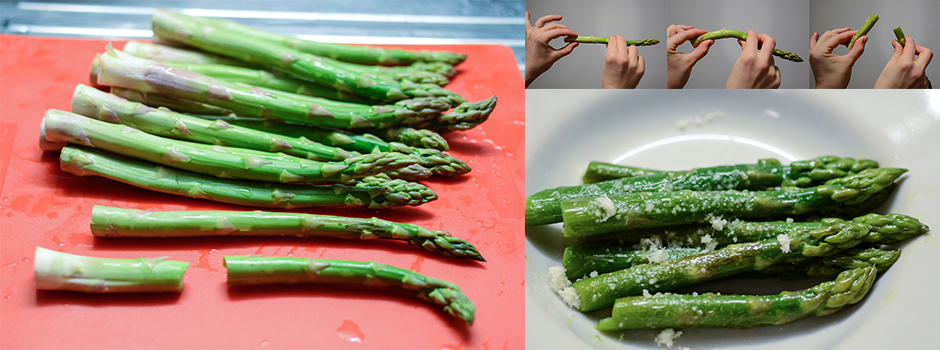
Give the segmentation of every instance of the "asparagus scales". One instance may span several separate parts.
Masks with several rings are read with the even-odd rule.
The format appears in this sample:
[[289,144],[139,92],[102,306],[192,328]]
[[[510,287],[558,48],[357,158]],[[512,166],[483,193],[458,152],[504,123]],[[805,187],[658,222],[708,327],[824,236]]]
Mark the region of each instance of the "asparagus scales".
[[40,290],[64,290],[94,293],[133,292],[180,292],[182,288],[182,278],[188,266],[188,262],[166,260],[162,258],[148,258],[126,259],[88,257],[59,252],[40,247],[35,249],[34,269],[35,289]]

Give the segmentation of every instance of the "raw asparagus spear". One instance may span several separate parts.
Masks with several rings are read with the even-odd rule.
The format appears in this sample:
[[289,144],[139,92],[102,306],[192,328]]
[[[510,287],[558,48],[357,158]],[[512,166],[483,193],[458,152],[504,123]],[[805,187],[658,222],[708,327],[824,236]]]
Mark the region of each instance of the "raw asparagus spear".
[[[829,179],[854,174],[869,168],[876,168],[880,165],[875,160],[860,159],[832,156],[823,156],[811,159],[794,161],[784,167],[779,160],[772,158],[758,159],[756,166],[777,172],[783,177],[782,182],[778,186],[791,186],[804,187],[818,185]],[[591,161],[582,178],[585,184],[594,183],[627,177],[633,177],[656,174],[684,175],[696,171],[708,171],[709,167],[695,169],[684,171],[668,171],[635,167],[596,161]],[[740,164],[736,166],[748,166],[751,164]],[[715,171],[723,168],[716,166]]]
[[227,271],[227,285],[269,284],[273,283],[288,284],[352,284],[368,286],[379,286],[412,292],[423,300],[442,307],[445,312],[470,324],[474,321],[475,308],[472,302],[452,283],[421,275],[416,272],[374,262],[366,262],[286,257],[227,256],[222,259]]
[[362,134],[377,137],[383,141],[399,143],[410,146],[434,149],[440,149],[447,150],[449,146],[443,136],[438,133],[431,130],[423,129],[416,129],[408,127],[403,127],[399,128],[394,128],[376,129],[368,128],[356,130],[358,132],[362,132]]
[[312,207],[366,207],[372,209],[384,209],[400,206],[416,206],[436,199],[434,192],[421,184],[400,180],[388,180],[378,176],[364,178],[353,186],[339,184],[329,185],[296,185],[225,179],[168,168],[151,163],[110,155],[93,149],[65,146],[60,155],[61,170],[80,176],[99,176],[153,191],[238,205],[257,207],[290,209]]
[[[608,44],[609,38],[605,37],[593,36],[567,36],[564,38],[564,42],[592,43]],[[626,44],[629,46],[650,46],[658,44],[660,40],[652,39],[644,39],[640,40],[626,40]]]
[[775,295],[721,295],[710,293],[694,295],[670,294],[647,297],[629,297],[618,299],[614,305],[612,316],[601,320],[596,326],[598,330],[607,331],[654,328],[708,328],[729,327],[740,328],[782,324],[798,320],[812,315],[819,316],[829,315],[861,301],[871,288],[876,277],[877,267],[863,267],[842,272],[832,281],[824,282],[811,288],[795,291],[788,291]]
[[387,101],[396,101],[409,98],[426,97],[439,97],[450,102],[453,107],[467,101],[453,92],[432,84],[419,84],[407,81],[398,82],[372,78],[347,69],[330,64],[322,58],[267,40],[260,40],[243,31],[226,30],[215,21],[210,22],[189,16],[173,13],[158,9],[153,16],[152,27],[155,35],[168,38],[203,50],[259,64],[286,72],[297,77],[317,82],[341,90],[353,92],[362,96]]
[[648,169],[609,163],[596,161],[591,161],[588,166],[582,178],[584,184],[596,183],[609,180],[632,177],[664,173],[660,170]]
[[562,221],[561,203],[565,200],[586,197],[608,196],[621,194],[641,192],[666,192],[680,190],[707,191],[730,190],[760,190],[780,186],[795,186],[804,187],[820,185],[828,180],[855,174],[865,169],[879,167],[876,161],[826,156],[804,161],[795,161],[785,167],[775,159],[763,159],[754,164],[744,164],[699,168],[688,171],[671,171],[643,176],[624,178],[591,184],[576,186],[565,186],[541,191],[526,197],[526,225],[548,224]]
[[[728,29],[722,29],[715,31],[709,32],[694,39],[692,42],[693,47],[697,47],[702,42],[706,40],[713,40],[727,38],[735,38],[741,40],[746,40],[747,36],[746,33],[741,31]],[[803,62],[802,58],[796,54],[775,48],[772,55],[795,62]]]
[[576,198],[562,202],[564,225],[563,232],[566,237],[586,236],[637,228],[645,228],[696,223],[714,222],[736,218],[750,219],[777,218],[833,209],[856,204],[889,187],[907,170],[899,168],[880,168],[865,170],[855,175],[830,180],[819,186],[802,189],[786,189],[763,191],[701,191],[646,192],[608,196]]
[[261,65],[253,64],[248,62],[206,52],[162,45],[152,44],[135,41],[128,41],[123,48],[122,51],[134,56],[151,60],[163,62],[172,62],[196,64],[207,64],[222,65],[260,69]]
[[[155,108],[164,107],[173,111],[199,116],[217,116],[236,117],[235,113],[231,110],[191,100],[185,99],[154,93],[144,93],[137,90],[111,86],[110,93],[125,99],[147,105]],[[250,118],[253,120],[272,120],[264,118]],[[294,125],[303,125],[294,123]]]
[[98,237],[183,237],[206,236],[285,236],[308,237],[332,237],[346,239],[388,239],[403,240],[416,248],[439,253],[446,256],[485,261],[473,245],[444,231],[433,231],[417,225],[393,222],[375,218],[357,218],[296,213],[286,213],[255,211],[172,211],[156,212],[115,208],[96,205],[92,211],[90,227],[93,234]]
[[233,178],[288,183],[344,182],[359,178],[399,169],[414,164],[415,160],[409,156],[403,158],[397,153],[378,153],[349,158],[336,162],[318,162],[278,153],[264,152],[234,147],[214,146],[170,139],[148,134],[124,125],[108,123],[62,111],[48,110],[42,122],[48,140],[58,142],[68,142],[97,148],[164,165],[223,178]]
[[666,291],[747,271],[758,271],[779,262],[794,262],[813,257],[829,256],[863,243],[881,244],[880,239],[887,237],[893,242],[926,233],[929,229],[915,218],[899,215],[886,226],[868,225],[853,221],[845,221],[838,219],[824,219],[827,226],[815,229],[800,229],[792,231],[782,237],[755,242],[735,244],[716,250],[675,260],[669,260],[656,264],[644,264],[578,281],[571,284],[579,297],[574,306],[582,311],[588,311],[612,305],[616,298],[641,295],[644,289],[650,292]]
[[873,27],[880,17],[875,14],[871,14],[866,20],[856,33],[852,38],[847,46],[850,51],[854,45],[855,41],[862,36],[867,35]]
[[161,257],[156,258],[121,259],[89,257],[64,253],[38,247],[35,252],[34,267],[35,286],[37,290],[63,290],[93,293],[136,292],[180,292],[182,288],[182,278],[188,266],[188,262],[165,260]]

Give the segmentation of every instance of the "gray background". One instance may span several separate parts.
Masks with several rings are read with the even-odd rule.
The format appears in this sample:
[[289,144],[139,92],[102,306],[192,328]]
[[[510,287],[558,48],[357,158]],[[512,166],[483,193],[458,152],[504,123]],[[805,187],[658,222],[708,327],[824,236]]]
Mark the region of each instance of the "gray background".
[[[804,59],[804,62],[796,63],[775,57],[775,62],[781,73],[781,88],[808,88],[811,80],[811,72],[808,60],[808,51],[810,34],[810,7],[809,0],[759,0],[755,1],[723,0],[668,0],[667,11],[669,24],[679,24],[690,25],[710,31],[726,28],[743,31],[754,30],[760,33],[766,33],[775,39],[777,48],[795,53]],[[694,66],[690,79],[685,88],[724,88],[729,74],[741,51],[735,39],[722,39],[715,42],[707,55]],[[678,47],[680,52],[689,52],[694,49],[688,42]]]
[[[940,1],[934,0],[812,0],[810,6],[810,25],[812,31],[817,31],[821,34],[827,30],[843,27],[858,29],[872,12],[879,15],[879,20],[868,35],[869,41],[863,54],[854,66],[849,88],[872,88],[885,65],[893,55],[893,49],[890,43],[895,37],[893,30],[900,25],[906,35],[912,37],[917,45],[930,48],[935,55],[927,68],[927,75],[936,88],[940,82],[940,48]],[[849,51],[842,45],[833,52],[840,55]],[[812,87],[816,84],[811,80]]]
[[[525,9],[530,12],[533,24],[540,17],[551,14],[563,15],[564,19],[558,22],[567,26],[581,35],[608,36],[618,34],[623,35],[627,40],[644,39],[657,39],[662,42],[656,46],[639,47],[639,53],[645,59],[645,73],[637,88],[665,88],[666,71],[665,54],[665,31],[668,25],[666,14],[666,2],[661,0],[595,0],[583,1],[561,0],[527,0]],[[559,60],[546,72],[533,81],[529,88],[601,88],[601,84],[607,46],[600,44],[581,44],[569,55]],[[565,44],[560,38],[550,43],[555,47],[561,47]]]

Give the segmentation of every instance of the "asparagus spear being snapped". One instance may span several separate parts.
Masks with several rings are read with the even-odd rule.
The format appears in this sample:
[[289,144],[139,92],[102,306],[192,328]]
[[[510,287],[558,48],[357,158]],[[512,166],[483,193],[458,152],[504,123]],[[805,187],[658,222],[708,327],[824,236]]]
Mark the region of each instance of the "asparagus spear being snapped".
[[[728,29],[722,29],[715,31],[709,32],[694,39],[692,42],[693,47],[697,47],[702,42],[706,40],[713,40],[727,38],[735,38],[741,40],[747,40],[747,36],[746,33],[741,31]],[[802,58],[796,54],[775,48],[772,54],[781,58],[795,62],[803,62]]]
[[416,272],[374,262],[365,262],[287,257],[227,256],[222,259],[227,271],[227,284],[232,286],[259,284],[353,284],[373,287],[378,286],[408,291],[417,295],[420,299],[442,307],[445,312],[470,324],[474,321],[475,308],[472,302],[452,283],[421,275]]
[[863,267],[842,272],[835,279],[804,290],[783,292],[776,295],[724,295],[709,293],[693,295],[671,294],[659,294],[652,296],[629,297],[618,299],[614,305],[612,316],[601,320],[597,326],[598,330],[609,331],[633,329],[680,328],[711,328],[726,327],[741,328],[783,324],[811,316],[826,316],[861,301],[871,288],[876,277],[877,267]]
[[906,43],[906,38],[904,33],[900,26],[896,28],[892,31],[895,33],[896,37],[897,40],[902,47],[904,47]]
[[871,14],[866,20],[856,33],[852,38],[847,46],[850,51],[857,39],[863,36],[868,34],[875,24],[880,18],[880,17],[875,14]]
[[447,256],[485,261],[476,249],[471,244],[444,231],[433,231],[417,225],[392,222],[373,217],[369,219],[296,213],[286,213],[255,211],[148,211],[115,208],[96,205],[92,208],[91,231],[96,237],[182,237],[205,236],[268,236],[331,237],[347,239],[386,239],[403,240],[415,247]]
[[[564,42],[592,43],[606,44],[609,42],[609,38],[605,37],[593,36],[567,36],[564,38]],[[626,44],[629,46],[650,46],[658,44],[660,40],[652,39],[644,39],[640,40],[626,40]]]
[[159,192],[232,204],[256,207],[291,209],[310,207],[366,207],[372,209],[383,209],[400,206],[414,206],[437,199],[435,193],[421,184],[400,180],[389,180],[377,176],[363,178],[353,186],[337,184],[331,185],[296,185],[225,179],[168,168],[151,163],[110,155],[93,149],[65,146],[60,155],[61,170],[80,176],[100,176],[141,188]]
[[722,222],[734,219],[757,219],[786,217],[854,205],[891,186],[907,170],[899,168],[880,168],[865,170],[855,175],[830,180],[819,186],[802,189],[786,189],[763,191],[700,191],[647,192],[607,196],[577,198],[563,201],[561,205],[564,223],[563,233],[567,237],[586,236],[637,228],[659,227],[695,223],[711,223],[717,226]]
[[182,288],[182,278],[188,266],[187,262],[166,260],[162,258],[149,258],[127,259],[102,258],[74,255],[37,247],[35,252],[34,267],[35,289],[40,290],[63,290],[93,293],[136,292],[180,292]]

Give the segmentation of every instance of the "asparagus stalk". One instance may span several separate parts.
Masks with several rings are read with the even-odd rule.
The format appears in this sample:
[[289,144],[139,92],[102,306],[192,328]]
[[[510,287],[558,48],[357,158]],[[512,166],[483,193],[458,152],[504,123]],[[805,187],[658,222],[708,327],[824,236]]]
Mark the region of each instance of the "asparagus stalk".
[[156,212],[115,208],[97,205],[92,208],[91,231],[96,237],[183,237],[206,236],[273,236],[326,237],[363,240],[376,238],[402,240],[416,248],[439,253],[445,256],[485,261],[473,245],[444,231],[433,231],[417,225],[393,222],[373,217],[369,219],[296,213],[285,213],[254,211],[174,211]]
[[584,184],[596,183],[609,180],[632,177],[642,176],[662,173],[665,171],[659,170],[642,168],[596,161],[591,161],[588,166],[582,178]]
[[879,273],[886,271],[897,261],[901,254],[901,250],[886,250],[875,247],[855,247],[840,253],[825,257],[809,259],[794,263],[777,263],[755,273],[760,276],[779,276],[783,278],[796,279],[808,277],[815,278],[834,278],[839,274],[847,270],[866,267],[876,267]]
[[187,262],[165,260],[161,257],[155,258],[121,259],[89,257],[64,253],[38,247],[35,252],[34,267],[35,289],[40,290],[63,290],[93,293],[136,292],[180,292],[182,288],[182,278],[188,266]]
[[902,47],[904,47],[906,43],[906,38],[904,33],[900,26],[899,26],[893,30],[897,40]]
[[765,191],[701,191],[645,192],[610,196],[575,198],[562,202],[564,225],[563,232],[566,237],[586,236],[637,228],[645,228],[694,223],[706,223],[734,219],[751,219],[784,217],[854,205],[864,201],[876,193],[890,187],[907,170],[898,168],[879,168],[865,170],[855,175],[830,180],[819,186],[802,189],[785,189]]
[[875,14],[871,14],[866,20],[857,32],[852,38],[847,46],[850,51],[854,45],[855,41],[862,36],[867,35],[873,27],[880,17]]
[[128,41],[123,48],[122,51],[134,56],[151,60],[163,62],[174,62],[190,64],[204,64],[221,65],[259,69],[262,66],[244,61],[196,50],[192,50],[155,44],[151,44],[135,41]]
[[874,225],[870,226],[859,222],[836,219],[826,219],[826,227],[815,229],[800,229],[792,231],[784,237],[753,242],[736,244],[712,251],[675,260],[669,260],[656,264],[644,264],[578,281],[571,284],[579,298],[573,305],[583,311],[588,311],[612,305],[616,298],[641,295],[644,289],[650,292],[666,291],[743,272],[761,270],[778,262],[793,262],[812,257],[828,256],[853,247],[861,243],[881,244],[880,239],[887,237],[893,242],[926,233],[929,229],[915,218],[904,216],[898,216],[899,223],[893,221],[886,226]]
[[[533,225],[554,223],[562,220],[561,202],[575,198],[605,196],[642,192],[666,192],[680,190],[707,191],[730,190],[760,190],[780,186],[793,186],[804,187],[820,185],[828,180],[856,174],[862,170],[878,167],[878,163],[871,160],[859,160],[829,156],[825,156],[809,160],[795,161],[785,167],[775,159],[763,159],[754,164],[744,164],[699,168],[688,171],[671,171],[643,176],[616,179],[598,183],[576,186],[566,186],[544,190],[526,197],[526,225]],[[604,168],[612,168],[616,165],[608,165]],[[632,171],[637,169],[628,167],[627,171]]]
[[[609,38],[605,37],[593,36],[567,36],[564,38],[564,42],[592,43],[604,44],[608,44]],[[629,46],[650,46],[658,44],[660,40],[652,39],[644,39],[640,40],[626,40],[626,44]]]
[[369,128],[357,130],[362,132],[365,135],[373,136],[387,142],[394,142],[410,146],[434,149],[440,149],[447,150],[449,146],[443,136],[438,133],[431,130],[423,129],[416,129],[408,127],[395,128],[375,129]]
[[416,272],[374,262],[365,262],[287,257],[227,256],[222,259],[227,269],[227,285],[269,284],[273,283],[288,284],[352,284],[368,286],[379,286],[412,292],[423,300],[442,307],[445,312],[464,321],[469,325],[473,323],[475,308],[472,302],[452,283],[421,275]]
[[[774,186],[789,186],[806,187],[820,184],[830,179],[856,173],[869,168],[876,168],[880,165],[875,160],[849,158],[834,156],[822,156],[811,159],[794,161],[788,166],[783,166],[778,159],[771,158],[759,159],[754,165],[774,171],[779,173],[783,178],[780,184]],[[633,177],[657,174],[685,175],[698,171],[719,170],[724,167],[711,167],[700,168],[684,171],[668,171],[643,168],[595,161],[591,161],[586,169],[582,179],[585,184],[595,183],[628,177]],[[747,166],[751,164],[740,164],[736,166]]]
[[[697,47],[702,42],[706,40],[714,40],[726,38],[735,38],[741,40],[746,40],[747,36],[746,33],[741,31],[728,29],[722,29],[715,31],[709,32],[694,39],[692,42],[693,47]],[[781,58],[795,62],[803,62],[802,58],[796,54],[775,48],[772,54]]]
[[652,328],[706,328],[729,327],[740,328],[782,324],[798,320],[812,315],[819,316],[829,315],[861,301],[871,288],[876,277],[877,267],[863,267],[842,272],[832,281],[825,282],[813,287],[796,291],[788,291],[775,295],[722,295],[711,293],[692,295],[671,294],[648,297],[629,297],[618,299],[614,305],[612,316],[601,320],[596,327],[603,331]]
[[421,184],[398,180],[387,180],[380,177],[365,177],[353,186],[339,184],[329,185],[300,185],[278,184],[218,178],[164,167],[151,163],[110,155],[93,149],[65,146],[60,155],[60,165],[62,170],[78,176],[99,176],[153,191],[232,204],[255,207],[292,209],[311,207],[360,207],[374,209],[384,209],[400,206],[416,206],[436,199],[434,192]]

